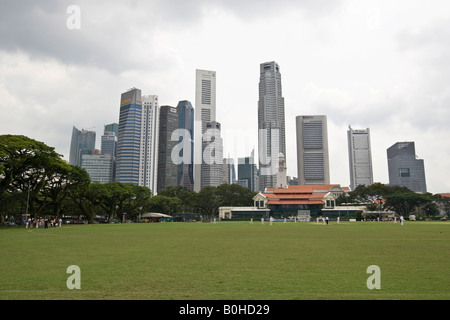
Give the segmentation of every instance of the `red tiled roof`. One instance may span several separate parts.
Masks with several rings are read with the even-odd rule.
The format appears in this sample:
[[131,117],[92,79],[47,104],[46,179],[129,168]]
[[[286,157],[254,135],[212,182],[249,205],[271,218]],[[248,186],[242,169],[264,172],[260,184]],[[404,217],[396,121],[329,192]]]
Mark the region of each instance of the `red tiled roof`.
[[268,191],[271,191],[279,193],[292,192],[292,191],[299,192],[299,191],[312,192],[315,190],[329,190],[334,187],[340,187],[343,189],[348,189],[348,187],[342,187],[338,184],[331,184],[329,185],[289,185],[288,188],[267,188]]
[[309,199],[311,195],[309,194],[263,194],[269,199]]
[[269,205],[276,205],[291,204],[300,205],[304,204],[307,205],[311,205],[316,204],[321,205],[325,204],[322,201],[318,200],[282,200],[278,201],[274,200],[271,200],[266,203]]
[[[288,188],[268,188],[266,193],[262,193],[268,200],[267,204],[271,205],[292,204],[299,204],[297,205],[306,204],[312,205],[315,204],[323,204],[322,199],[328,194],[330,189],[334,187],[341,187],[337,183],[332,185],[289,185]],[[341,188],[344,189],[349,189],[347,188]]]
[[439,195],[441,195],[443,197],[450,197],[450,193],[439,193]]

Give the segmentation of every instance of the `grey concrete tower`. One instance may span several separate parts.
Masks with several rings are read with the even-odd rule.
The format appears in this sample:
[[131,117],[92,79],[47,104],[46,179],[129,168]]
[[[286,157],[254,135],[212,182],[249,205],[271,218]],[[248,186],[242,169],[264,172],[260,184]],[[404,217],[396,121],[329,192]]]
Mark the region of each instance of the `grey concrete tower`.
[[259,190],[263,191],[266,188],[276,187],[279,160],[278,157],[281,152],[286,157],[285,117],[285,110],[284,99],[282,95],[281,77],[280,68],[275,61],[260,64],[259,92],[258,111],[258,147],[260,176],[259,181]]

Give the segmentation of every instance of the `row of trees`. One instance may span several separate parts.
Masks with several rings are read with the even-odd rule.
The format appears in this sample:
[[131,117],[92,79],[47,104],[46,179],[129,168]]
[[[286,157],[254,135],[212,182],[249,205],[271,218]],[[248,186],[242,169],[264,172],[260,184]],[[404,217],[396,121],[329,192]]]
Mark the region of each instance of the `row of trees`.
[[80,216],[92,223],[96,215],[102,215],[106,220],[117,219],[121,221],[124,216],[128,220],[136,220],[140,213],[151,212],[158,212],[172,215],[183,212],[196,213],[202,215],[211,216],[217,213],[220,206],[245,206],[252,205],[254,193],[249,190],[238,185],[223,185],[216,187],[204,187],[198,193],[185,189],[180,186],[170,187],[153,197],[149,188],[128,184],[123,184],[115,182],[104,184],[92,183],[86,171],[79,167],[70,165],[52,148],[43,143],[24,136],[12,135],[0,135],[0,224],[4,224],[6,216],[10,219],[20,217],[23,213],[28,213],[35,217],[42,217],[46,216],[59,217],[64,215]]
[[368,210],[374,211],[391,210],[403,215],[407,216],[412,213],[416,213],[420,216],[436,216],[440,214],[440,209],[448,213],[450,209],[450,199],[444,198],[438,194],[434,195],[430,193],[422,194],[416,193],[405,187],[385,185],[381,183],[375,183],[369,186],[360,185],[346,195],[340,196],[337,200],[337,204],[348,203],[361,203],[368,204]]
[[[184,189],[180,186],[170,187],[153,197],[149,188],[114,182],[106,184],[92,183],[86,171],[79,167],[69,165],[53,148],[25,136],[9,135],[0,135],[0,224],[4,223],[6,217],[19,217],[26,212],[35,217],[71,215],[80,216],[92,223],[96,215],[102,215],[106,220],[117,219],[121,221],[125,216],[127,220],[134,220],[143,212],[158,212],[173,215],[180,213],[195,213],[204,216],[216,215],[220,206],[252,206],[255,193],[236,184],[202,188],[199,193]],[[368,204],[368,210],[391,210],[406,215],[415,212],[420,215],[434,216],[439,214],[439,208],[448,213],[450,209],[450,199],[430,194],[417,194],[404,187],[389,186],[379,183],[368,186],[359,186],[353,191],[337,199],[337,204],[348,203],[361,203]]]

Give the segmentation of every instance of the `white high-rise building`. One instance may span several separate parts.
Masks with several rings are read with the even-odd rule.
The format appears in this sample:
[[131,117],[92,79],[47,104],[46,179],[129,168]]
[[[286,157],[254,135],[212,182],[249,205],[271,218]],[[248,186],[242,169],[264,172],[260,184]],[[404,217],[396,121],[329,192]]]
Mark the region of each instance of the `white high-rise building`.
[[352,191],[359,185],[364,185],[368,186],[373,184],[373,174],[372,161],[370,137],[370,129],[352,129],[350,125],[347,132],[348,138],[349,164],[350,172],[350,185]]
[[297,146],[297,159],[298,177],[299,185],[305,185],[330,184],[329,161],[328,141],[327,132],[327,117],[323,115],[296,116]]
[[159,115],[160,109],[157,95],[144,95],[142,98],[142,111],[141,128],[140,151],[139,176],[139,185],[147,187],[155,194],[157,189],[157,177],[158,155],[159,127]]
[[202,139],[208,122],[216,121],[216,72],[214,71],[196,69],[195,109],[194,142],[194,191],[199,192],[202,186],[202,181],[206,181],[209,179],[202,179],[203,147]]

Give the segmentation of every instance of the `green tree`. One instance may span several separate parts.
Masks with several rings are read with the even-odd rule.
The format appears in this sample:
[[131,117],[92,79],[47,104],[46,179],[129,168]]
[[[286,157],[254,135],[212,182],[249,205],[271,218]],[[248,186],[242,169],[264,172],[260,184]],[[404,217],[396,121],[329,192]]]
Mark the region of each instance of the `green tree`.
[[169,186],[164,190],[158,193],[158,195],[165,196],[173,198],[177,198],[182,201],[178,209],[180,212],[192,212],[196,204],[196,198],[197,194],[193,191],[187,189],[182,186]]
[[216,191],[217,187],[211,186],[207,186],[202,188],[197,195],[196,200],[196,206],[200,214],[210,217],[218,213],[219,204],[219,200],[217,196],[217,192]]
[[386,197],[386,207],[400,214],[407,216],[415,210],[420,207],[431,203],[432,199],[427,195],[423,194],[419,194],[412,192],[397,192],[390,194]]
[[257,194],[251,191],[247,188],[241,186],[237,184],[223,184],[218,186],[215,191],[218,202],[219,207],[222,206],[253,206],[253,197]]
[[[0,203],[15,201],[19,199],[22,201],[26,198],[31,207],[34,201],[49,181],[47,178],[54,167],[58,164],[62,165],[61,159],[61,155],[55,152],[54,148],[48,146],[43,143],[21,135],[0,135]],[[38,216],[47,203],[42,201],[33,213]],[[4,222],[4,211],[0,212],[0,223]],[[5,207],[4,203],[1,207]]]
[[173,215],[179,212],[179,208],[182,206],[182,202],[179,198],[175,197],[171,197],[158,194],[150,199],[150,209],[151,211],[170,215]]

